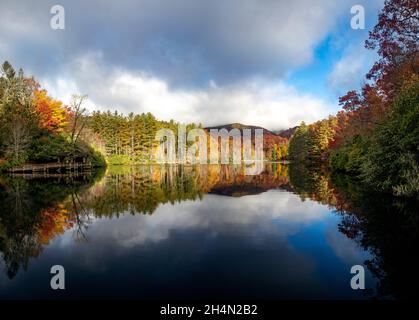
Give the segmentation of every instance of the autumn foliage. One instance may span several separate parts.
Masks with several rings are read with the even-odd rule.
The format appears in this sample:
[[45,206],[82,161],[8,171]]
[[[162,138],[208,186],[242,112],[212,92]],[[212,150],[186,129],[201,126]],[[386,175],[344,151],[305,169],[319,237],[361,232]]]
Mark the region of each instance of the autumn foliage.
[[34,97],[33,102],[35,109],[39,119],[38,121],[39,128],[46,131],[54,133],[61,133],[64,129],[68,122],[69,115],[69,111],[67,107],[63,106],[63,104],[60,100],[56,100],[49,96],[48,95],[46,90],[36,90],[34,93]]
[[[370,33],[365,45],[367,49],[377,50],[379,59],[367,74],[365,85],[359,90],[350,90],[338,100],[342,110],[335,116],[330,118],[326,129],[326,119],[307,126],[303,124],[297,129],[290,142],[290,158],[295,161],[324,162],[328,160],[333,170],[351,173],[378,190],[392,192],[398,195],[412,196],[419,192],[419,182],[417,178],[419,171],[419,138],[417,133],[419,125],[419,103],[417,94],[419,81],[419,2],[408,0],[387,0],[379,16],[378,23]],[[327,141],[327,149],[323,146]]]
[[0,66],[0,159],[4,159],[0,163],[0,170],[6,170],[14,167],[18,167],[25,163],[74,162],[89,162],[95,166],[103,166],[105,161],[99,152],[95,150],[94,145],[83,135],[86,128],[87,116],[85,110],[81,105],[84,100],[75,95],[69,107],[65,106],[60,100],[55,99],[48,94],[33,77],[24,76],[23,70],[15,71],[11,64],[6,61]]

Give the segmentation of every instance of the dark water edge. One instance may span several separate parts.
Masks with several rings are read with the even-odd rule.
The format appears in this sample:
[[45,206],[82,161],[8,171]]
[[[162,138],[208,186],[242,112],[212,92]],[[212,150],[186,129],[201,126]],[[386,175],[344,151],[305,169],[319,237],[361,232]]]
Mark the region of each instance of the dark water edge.
[[[244,176],[241,166],[158,166],[114,167],[87,175],[51,177],[47,179],[36,177],[0,176],[0,298],[92,298],[96,297],[156,299],[188,298],[257,299],[403,299],[416,297],[417,276],[418,204],[416,199],[404,199],[371,192],[348,177],[296,166],[271,163],[258,176]],[[351,290],[347,285],[350,278],[347,269],[354,260],[367,266],[369,287],[362,293]],[[49,268],[53,263],[66,265],[68,289],[58,293],[49,288]],[[346,250],[351,252],[342,259],[340,255]]]
[[417,198],[396,197],[390,194],[377,192],[350,176],[342,174],[333,174],[324,171],[320,172],[302,167],[297,166],[291,167],[290,180],[294,182],[295,192],[301,195],[311,194],[311,198],[332,206],[343,217],[338,229],[349,238],[353,239],[363,248],[373,253],[373,259],[366,261],[368,268],[378,280],[375,298],[409,299],[418,297],[419,295],[416,289],[419,284],[419,276],[417,272],[419,265],[418,259],[419,231],[419,202]]

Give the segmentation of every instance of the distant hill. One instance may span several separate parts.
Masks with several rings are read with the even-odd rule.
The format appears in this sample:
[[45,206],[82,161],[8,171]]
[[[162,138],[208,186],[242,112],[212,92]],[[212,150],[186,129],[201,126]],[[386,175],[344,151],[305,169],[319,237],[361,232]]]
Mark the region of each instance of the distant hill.
[[299,126],[295,126],[295,127],[284,130],[277,131],[274,133],[284,138],[288,139],[292,138],[291,137],[294,133],[298,127]]
[[218,126],[206,127],[205,130],[216,129],[220,130],[221,129],[225,128],[226,129],[229,131],[232,129],[237,129],[241,130],[246,129],[263,129],[263,133],[267,135],[276,135],[275,133],[264,128],[259,126],[250,125],[246,125],[239,123],[232,123],[230,124],[226,124]]
[[[239,123],[230,123],[232,124],[228,124],[217,126],[208,127],[204,128],[204,129],[208,131],[211,129],[216,129],[220,130],[224,128],[225,129],[229,131],[232,129],[238,129],[241,131],[244,129],[251,129],[253,130],[258,129],[262,129],[263,131],[264,143],[264,148],[265,150],[273,148],[274,143],[275,144],[280,145],[287,142],[288,139],[271,131],[259,126],[247,125],[246,125]],[[254,132],[252,132],[252,137],[254,134]]]

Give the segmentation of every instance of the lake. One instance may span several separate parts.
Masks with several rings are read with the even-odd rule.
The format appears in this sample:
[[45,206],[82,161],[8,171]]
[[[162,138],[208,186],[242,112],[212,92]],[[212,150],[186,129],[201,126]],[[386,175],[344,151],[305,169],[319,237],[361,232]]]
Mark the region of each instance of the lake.
[[[155,300],[172,299],[340,299],[403,298],[414,296],[418,281],[416,256],[418,239],[417,203],[372,193],[342,176],[332,176],[326,172],[314,172],[302,167],[267,162],[261,175],[245,176],[242,166],[224,165],[181,166],[177,165],[147,165],[131,167],[113,167],[90,174],[67,176],[62,175],[36,176],[0,176],[0,299],[22,298],[134,298]],[[365,267],[365,290],[351,289],[351,268],[354,264]],[[52,265],[62,265],[65,270],[65,290],[51,290]]]

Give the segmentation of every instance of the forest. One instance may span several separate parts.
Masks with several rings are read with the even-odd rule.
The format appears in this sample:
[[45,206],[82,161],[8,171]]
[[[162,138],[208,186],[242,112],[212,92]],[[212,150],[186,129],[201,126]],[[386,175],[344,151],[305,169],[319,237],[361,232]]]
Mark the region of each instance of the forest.
[[[27,163],[42,163],[59,162],[63,163],[84,162],[89,162],[98,167],[108,164],[127,164],[152,162],[158,142],[155,138],[156,132],[162,128],[172,129],[176,134],[179,124],[172,120],[167,122],[157,120],[151,113],[135,114],[131,113],[126,116],[117,112],[104,112],[96,111],[89,113],[84,106],[87,96],[74,95],[69,106],[49,95],[34,78],[25,76],[21,68],[17,73],[10,63],[6,61],[1,65],[0,90],[0,169],[4,170]],[[193,124],[187,124],[185,129],[189,130],[200,126]]]
[[342,108],[336,115],[309,125],[302,122],[289,141],[289,157],[292,161],[310,166],[330,168],[334,172],[347,174],[378,191],[392,193],[397,196],[413,197],[418,195],[419,189],[419,58],[418,54],[419,38],[419,3],[415,1],[404,1],[392,0],[387,2],[378,17],[378,21],[365,43],[366,49],[377,50],[379,58],[366,75],[364,84],[360,91],[351,90],[338,100]]
[[[25,292],[50,272],[43,267],[53,261],[68,266],[73,291],[79,280],[85,290],[85,280],[93,273],[107,276],[106,282],[91,278],[102,292],[106,288],[119,299],[117,289],[126,287],[122,281],[113,288],[113,266],[124,266],[149,279],[158,293],[168,284],[176,296],[182,291],[176,284],[190,278],[198,287],[185,283],[194,290],[202,288],[202,279],[212,281],[222,275],[222,293],[231,275],[238,274],[241,281],[229,286],[253,293],[255,287],[265,294],[269,283],[278,291],[316,290],[317,283],[323,282],[322,291],[340,291],[340,272],[345,275],[342,282],[349,291],[350,267],[354,264],[366,266],[373,280],[362,293],[362,298],[385,299],[417,297],[419,263],[414,257],[419,241],[419,49],[419,1],[401,0],[386,0],[375,27],[370,31],[364,50],[375,50],[378,58],[364,78],[362,85],[336,99],[337,113],[312,123],[296,121],[300,125],[283,130],[272,131],[248,124],[234,123],[208,127],[200,123],[179,123],[176,119],[164,121],[151,113],[125,113],[89,105],[88,95],[73,95],[66,104],[34,78],[7,61],[0,63],[0,266],[0,281],[0,293],[18,291],[21,282]],[[155,134],[161,129],[169,129],[177,135],[180,125],[188,131],[198,128],[208,132],[212,129],[263,129],[263,170],[257,174],[246,174],[249,163],[205,164],[156,163],[159,142]],[[305,271],[295,285],[276,276],[288,269],[297,271],[301,265]],[[29,172],[21,168],[62,164],[57,171]],[[80,171],[61,172],[72,165],[87,165]],[[153,298],[149,289],[139,282],[148,299]],[[81,264],[70,264],[71,260],[80,260]],[[316,278],[324,272],[329,278]],[[339,292],[334,298],[347,298]],[[133,260],[121,260],[125,254]]]
[[33,77],[26,77],[21,69],[17,73],[7,60],[1,66],[0,89],[0,168],[5,169],[18,166],[27,162],[84,162],[89,161],[95,166],[101,166],[105,163],[102,154],[85,138],[86,132],[86,109],[82,106],[86,96],[73,96],[70,106],[65,106],[62,102],[51,97]]
[[[419,39],[419,4],[414,1],[387,0],[365,44],[366,49],[377,50],[379,58],[366,75],[364,84],[360,91],[352,90],[340,97],[339,103],[342,108],[337,114],[311,124],[300,123],[289,139],[272,134],[264,139],[266,160],[286,160],[312,167],[326,168],[339,173],[347,174],[378,191],[392,193],[398,196],[413,197],[419,195],[419,63],[418,51]],[[16,71],[7,60],[1,66],[0,89],[0,170],[6,170],[27,163],[88,163],[98,167],[108,164],[120,165],[153,162],[158,142],[154,139],[157,131],[164,128],[177,132],[179,123],[173,121],[160,121],[150,113],[124,115],[115,111],[95,111],[89,114],[84,106],[87,96],[74,95],[69,106],[49,95],[33,77],[27,77],[21,69]],[[201,124],[185,124],[187,129],[202,128]]]
[[[126,165],[155,162],[156,154],[159,141],[155,139],[157,131],[163,128],[171,130],[176,135],[180,125],[185,126],[187,132],[196,128],[203,128],[201,124],[181,124],[173,120],[167,121],[157,120],[152,113],[132,114],[125,115],[116,111],[94,111],[89,113],[84,106],[87,96],[74,95],[69,106],[49,95],[33,77],[26,77],[21,69],[17,73],[10,63],[6,61],[1,67],[0,90],[0,169],[6,170],[27,163],[65,163],[88,162],[94,166],[117,165]],[[287,158],[287,140],[265,129],[264,146],[265,158],[272,160],[282,160]],[[240,130],[249,127],[238,124]]]

